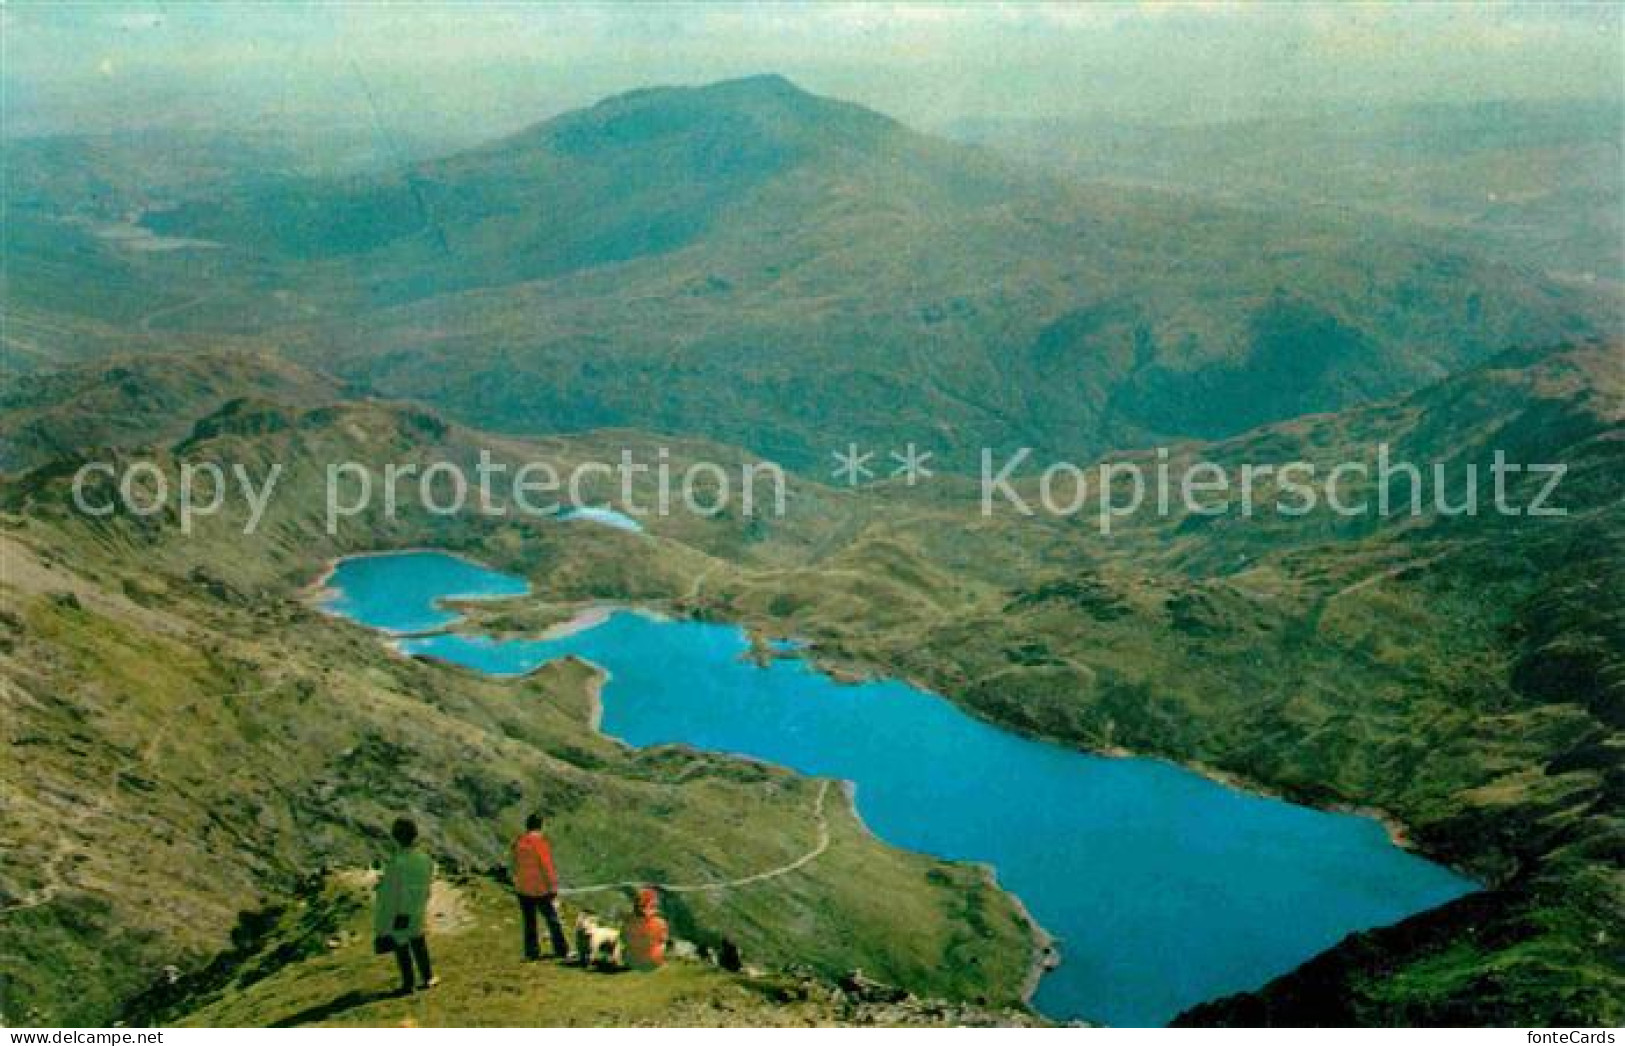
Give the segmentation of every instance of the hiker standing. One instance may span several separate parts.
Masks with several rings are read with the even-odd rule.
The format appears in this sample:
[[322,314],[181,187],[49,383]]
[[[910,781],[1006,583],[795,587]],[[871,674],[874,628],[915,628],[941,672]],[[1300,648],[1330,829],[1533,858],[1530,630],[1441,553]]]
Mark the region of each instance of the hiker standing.
[[527,961],[540,960],[537,920],[538,911],[547,922],[553,956],[562,960],[568,958],[569,948],[556,906],[559,883],[549,841],[542,831],[543,819],[538,813],[527,816],[525,832],[513,842],[511,858],[511,874],[522,915],[524,956]]
[[416,845],[418,829],[410,819],[398,818],[391,827],[391,835],[398,849],[385,866],[376,888],[374,911],[375,950],[381,953],[393,951],[401,974],[400,995],[414,991],[414,959],[421,988],[428,989],[439,983],[433,973],[425,934],[427,909],[434,872],[433,860]]
[[622,927],[621,938],[624,961],[630,969],[646,971],[663,966],[669,933],[668,924],[659,911],[658,896],[653,888],[645,887],[638,892],[633,913]]

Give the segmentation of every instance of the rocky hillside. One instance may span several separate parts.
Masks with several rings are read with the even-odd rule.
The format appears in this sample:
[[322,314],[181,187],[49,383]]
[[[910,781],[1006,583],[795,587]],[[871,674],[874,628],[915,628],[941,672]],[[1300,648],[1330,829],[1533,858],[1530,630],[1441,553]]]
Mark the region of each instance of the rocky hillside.
[[321,403],[337,398],[341,386],[334,380],[265,354],[215,351],[184,355],[122,354],[81,366],[21,375],[0,393],[0,471],[18,472],[92,447],[130,447],[177,439],[187,434],[201,413],[210,413],[232,400],[254,398],[290,403]]

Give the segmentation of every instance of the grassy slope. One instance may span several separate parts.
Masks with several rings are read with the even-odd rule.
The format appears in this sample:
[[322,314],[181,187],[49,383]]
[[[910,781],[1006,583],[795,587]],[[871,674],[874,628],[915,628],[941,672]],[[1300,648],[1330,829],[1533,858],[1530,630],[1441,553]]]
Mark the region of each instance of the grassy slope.
[[[1297,421],[1187,453],[1225,460],[1334,460],[1381,436],[1419,459],[1480,460],[1496,445],[1523,459],[1571,462],[1564,498],[1575,514],[1561,521],[1439,520],[1376,527],[1324,517],[1202,523],[1187,518],[1129,525],[1104,541],[1083,524],[975,515],[974,495],[947,482],[918,495],[899,488],[849,495],[798,482],[789,518],[764,524],[737,519],[656,521],[650,541],[599,528],[497,526],[476,532],[359,520],[337,543],[451,543],[500,566],[521,569],[560,603],[604,597],[663,602],[676,611],[740,619],[765,634],[810,637],[817,657],[833,669],[910,675],[995,720],[1074,743],[1155,752],[1315,803],[1379,807],[1406,824],[1418,846],[1492,881],[1495,891],[1353,940],[1259,994],[1196,1010],[1193,1020],[1593,1023],[1617,1018],[1620,876],[1609,867],[1618,850],[1620,601],[1618,351],[1601,346],[1511,358],[1397,404]],[[259,556],[234,556],[224,533],[187,550],[154,533],[118,531],[114,553],[83,554],[116,536],[74,533],[38,489],[29,508],[37,538],[72,551],[86,570],[109,554],[138,590],[146,576],[184,578],[193,559],[274,596],[327,544],[307,520],[280,520]],[[334,432],[369,433],[369,454],[414,458],[449,453],[472,437],[416,412],[365,405],[297,414],[278,436],[311,461],[348,447]],[[498,627],[527,629],[563,613],[558,604],[487,606],[480,615]],[[189,452],[242,456],[267,451],[266,436],[220,432]],[[463,678],[383,658],[390,670],[478,691]],[[588,448],[552,440],[545,455],[567,458]],[[739,929],[756,916],[737,910],[725,922]]]
[[[942,460],[969,467],[979,446],[1029,444],[1085,455],[1169,435],[1223,436],[1266,421],[1406,391],[1509,345],[1555,341],[1590,324],[1587,296],[1399,234],[1377,233],[1333,220],[1221,208],[1165,193],[1071,188],[1022,180],[975,154],[960,155],[896,130],[882,146],[858,151],[827,143],[741,197],[700,236],[664,250],[512,282],[497,278],[377,304],[367,324],[317,322],[289,336],[290,351],[388,392],[430,401],[481,425],[527,431],[626,425],[716,437],[809,469],[823,465],[831,441],[930,440]],[[429,272],[414,243],[368,255],[374,271]],[[433,268],[455,270],[491,249],[477,243],[467,256],[455,245]],[[527,228],[529,211],[503,212],[509,228]]]
[[[888,1005],[868,1002],[808,977],[776,973],[730,974],[693,959],[674,958],[665,969],[646,975],[612,975],[552,963],[524,964],[517,961],[517,919],[509,893],[481,876],[444,881],[431,909],[433,958],[443,982],[435,990],[404,999],[389,997],[396,983],[393,960],[372,954],[365,889],[352,874],[340,874],[302,890],[298,901],[244,922],[235,951],[186,981],[157,989],[139,1002],[134,1015],[142,1020],[196,1027],[245,1026],[589,1026],[827,1026],[833,1024],[1023,1024],[1031,1021],[1026,1013],[914,1000]],[[564,917],[573,918],[574,904],[566,903]]]
[[[590,672],[564,663],[514,685],[396,657],[363,629],[336,626],[304,605],[297,590],[349,543],[458,544],[504,564],[568,559],[579,541],[592,559],[593,529],[562,525],[502,527],[478,536],[414,519],[391,528],[363,522],[334,542],[319,532],[318,462],[337,456],[395,460],[458,446],[458,435],[413,412],[372,406],[287,414],[299,423],[269,434],[250,419],[251,436],[225,431],[184,445],[192,456],[299,461],[261,538],[242,542],[226,520],[183,542],[168,522],[88,524],[65,511],[62,475],[44,471],[10,487],[4,539],[3,679],[8,740],[20,758],[8,760],[0,947],[23,1012],[48,1023],[104,1021],[168,961],[191,965],[219,947],[236,916],[323,864],[365,864],[385,851],[381,826],[402,809],[416,813],[437,856],[468,869],[493,865],[528,808],[552,811],[562,866],[574,881],[634,879],[687,882],[736,877],[793,861],[816,841],[815,785],[760,766],[668,748],[632,753],[588,727]],[[832,849],[797,873],[694,904],[686,916],[700,933],[732,936],[755,963],[803,963],[828,976],[860,965],[872,975],[929,995],[1015,1002],[1030,964],[1031,932],[1015,908],[977,869],[945,865],[884,847],[860,829],[844,803],[834,803]],[[982,918],[965,921],[967,897]]]
[[82,367],[20,375],[0,393],[0,470],[17,472],[89,446],[137,446],[187,436],[200,412],[211,413],[232,399],[265,398],[291,403],[320,402],[337,396],[339,383],[264,354],[214,351],[158,357],[133,353],[114,355]]

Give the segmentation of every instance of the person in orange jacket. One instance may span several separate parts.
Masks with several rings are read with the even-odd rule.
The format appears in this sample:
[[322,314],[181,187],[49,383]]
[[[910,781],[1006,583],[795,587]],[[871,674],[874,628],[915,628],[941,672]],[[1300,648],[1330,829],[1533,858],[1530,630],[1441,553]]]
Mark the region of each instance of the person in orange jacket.
[[653,888],[645,887],[638,892],[633,913],[622,927],[621,940],[624,962],[630,969],[644,971],[657,969],[663,965],[669,934],[668,924],[659,912],[658,895]]
[[527,962],[541,959],[538,936],[537,915],[541,914],[547,923],[554,957],[561,960],[568,959],[569,948],[556,906],[559,881],[553,860],[549,841],[543,832],[543,819],[538,813],[527,816],[525,832],[513,842],[510,869],[522,916],[524,957]]

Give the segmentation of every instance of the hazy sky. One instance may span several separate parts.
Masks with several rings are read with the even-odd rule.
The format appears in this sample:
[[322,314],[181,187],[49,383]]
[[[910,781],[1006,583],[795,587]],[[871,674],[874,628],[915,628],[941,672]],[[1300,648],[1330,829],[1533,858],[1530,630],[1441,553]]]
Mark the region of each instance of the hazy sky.
[[1097,117],[1148,122],[1202,121],[1395,102],[1618,97],[1625,88],[1625,31],[1620,4],[1251,5],[1226,3],[1040,4],[709,4],[624,7],[581,4],[35,4],[13,1],[0,10],[7,133],[162,126],[362,125],[380,117],[397,130],[468,136],[506,130],[630,87],[705,81],[764,71],[782,72],[809,89],[863,102],[924,127],[943,127],[964,119]]

